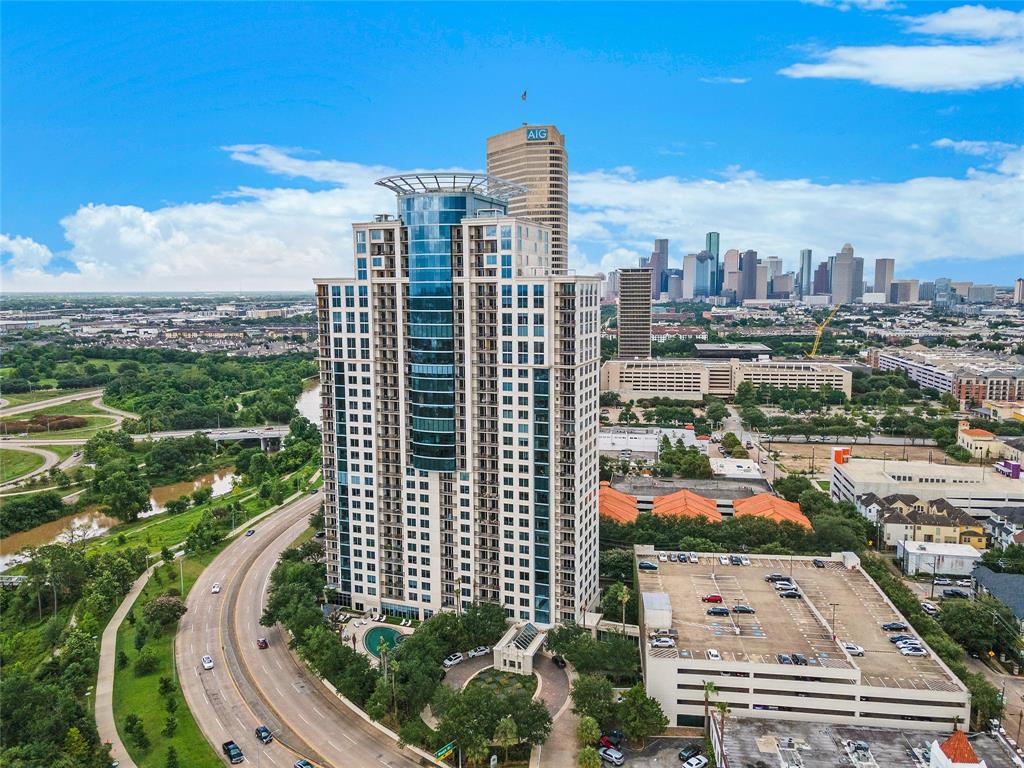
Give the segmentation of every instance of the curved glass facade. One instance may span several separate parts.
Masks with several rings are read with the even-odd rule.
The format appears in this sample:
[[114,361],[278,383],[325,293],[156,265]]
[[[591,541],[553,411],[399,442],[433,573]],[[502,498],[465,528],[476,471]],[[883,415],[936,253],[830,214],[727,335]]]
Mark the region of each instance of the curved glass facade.
[[398,208],[408,233],[409,277],[408,348],[411,373],[409,384],[412,425],[411,436],[414,466],[421,470],[450,472],[456,470],[455,429],[455,352],[454,347],[451,227],[459,224],[464,217],[474,215],[478,208],[505,208],[492,199],[469,193],[426,192],[399,196]]

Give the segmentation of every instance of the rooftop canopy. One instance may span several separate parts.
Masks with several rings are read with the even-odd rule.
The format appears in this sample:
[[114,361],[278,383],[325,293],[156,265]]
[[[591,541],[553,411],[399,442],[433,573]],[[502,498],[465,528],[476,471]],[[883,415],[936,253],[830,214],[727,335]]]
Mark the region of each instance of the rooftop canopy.
[[425,173],[403,174],[386,177],[377,180],[376,184],[392,191],[398,195],[403,195],[442,192],[471,192],[497,200],[506,201],[510,198],[526,194],[527,188],[511,181],[483,174],[451,172]]

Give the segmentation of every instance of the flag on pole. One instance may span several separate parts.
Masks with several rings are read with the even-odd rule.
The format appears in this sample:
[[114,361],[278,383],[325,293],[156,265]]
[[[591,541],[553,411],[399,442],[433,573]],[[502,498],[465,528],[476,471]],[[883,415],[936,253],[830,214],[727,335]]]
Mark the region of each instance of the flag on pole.
[[525,89],[522,93],[521,98],[522,101],[526,101],[527,99],[527,92]]

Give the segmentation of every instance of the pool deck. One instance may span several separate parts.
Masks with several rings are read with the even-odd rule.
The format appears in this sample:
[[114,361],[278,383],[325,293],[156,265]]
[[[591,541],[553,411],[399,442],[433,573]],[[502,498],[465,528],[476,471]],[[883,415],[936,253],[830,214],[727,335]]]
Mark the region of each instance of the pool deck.
[[[402,627],[398,625],[386,622],[371,621],[362,617],[356,617],[343,625],[341,637],[343,641],[350,643],[354,641],[353,648],[367,657],[374,666],[379,665],[379,658],[366,649],[364,639],[367,632],[374,628],[390,628],[403,635],[411,635],[415,627]],[[357,621],[362,622],[361,626],[354,626]]]

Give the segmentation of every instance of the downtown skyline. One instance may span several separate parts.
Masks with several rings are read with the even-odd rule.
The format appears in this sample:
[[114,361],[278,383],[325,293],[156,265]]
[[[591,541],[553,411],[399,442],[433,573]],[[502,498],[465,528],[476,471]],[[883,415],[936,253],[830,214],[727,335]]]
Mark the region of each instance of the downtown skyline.
[[[901,277],[927,280],[942,276],[1008,285],[1018,276],[1024,228],[1019,202],[1024,192],[1023,110],[1017,86],[1024,77],[1024,13],[990,6],[920,5],[876,9],[745,5],[741,9],[662,6],[665,14],[716,39],[717,30],[758,44],[747,54],[723,53],[708,39],[674,41],[643,18],[622,20],[617,38],[598,26],[613,10],[598,7],[569,33],[567,21],[587,15],[579,6],[554,7],[531,17],[520,7],[503,7],[488,23],[466,18],[458,40],[437,31],[459,10],[440,4],[419,20],[405,19],[395,40],[361,57],[323,48],[330,35],[397,24],[395,8],[386,6],[375,20],[361,7],[263,8],[245,30],[232,26],[232,10],[208,8],[188,21],[175,8],[115,9],[121,23],[109,25],[89,6],[66,9],[75,22],[58,30],[58,16],[42,7],[14,6],[4,20],[5,164],[0,259],[8,291],[103,290],[309,290],[311,277],[348,275],[352,257],[348,225],[391,207],[372,180],[408,170],[484,170],[486,137],[529,123],[556,125],[565,134],[569,163],[569,267],[582,275],[634,265],[657,236],[673,240],[673,267],[681,266],[682,254],[701,251],[706,231],[721,232],[721,253],[732,247],[781,258],[786,272],[797,268],[801,248],[827,254],[852,241],[864,259],[895,258]],[[411,59],[443,40],[449,49],[444,62],[421,74],[427,94],[456,72],[484,109],[466,119],[419,126],[396,116],[428,109],[424,94],[402,83],[387,104],[376,100],[388,72],[373,67],[403,44]],[[970,81],[917,64],[941,45],[945,55],[982,57]],[[98,58],[92,48],[115,33],[103,25],[139,32]],[[487,75],[465,72],[480,58],[479,45],[490,45]],[[302,39],[323,58],[292,55]],[[166,40],[152,38],[161,23],[178,30]],[[873,54],[894,56],[888,75]],[[272,44],[264,33],[271,23],[281,30]],[[635,92],[639,83],[665,98]],[[530,32],[497,34],[493,27]]]

